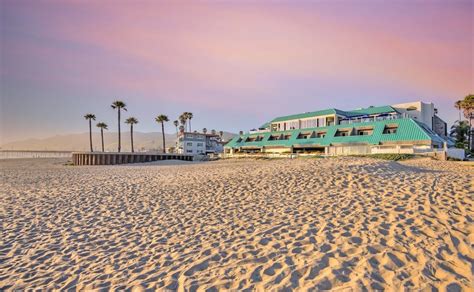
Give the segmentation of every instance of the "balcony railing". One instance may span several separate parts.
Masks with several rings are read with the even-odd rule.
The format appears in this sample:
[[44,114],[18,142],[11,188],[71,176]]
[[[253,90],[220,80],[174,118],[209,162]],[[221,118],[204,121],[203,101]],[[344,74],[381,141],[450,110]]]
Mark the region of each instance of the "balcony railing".
[[342,120],[341,119],[340,124],[350,124],[357,123],[370,122],[388,120],[393,120],[402,118],[406,118],[408,116],[405,114],[392,114],[394,115],[378,116],[374,117],[358,118],[354,118],[347,120]]

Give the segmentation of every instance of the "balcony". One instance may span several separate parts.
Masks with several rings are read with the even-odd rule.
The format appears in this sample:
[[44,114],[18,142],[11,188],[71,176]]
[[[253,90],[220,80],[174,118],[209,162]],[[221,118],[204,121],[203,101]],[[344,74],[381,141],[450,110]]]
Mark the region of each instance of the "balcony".
[[353,118],[345,120],[341,120],[340,123],[341,125],[348,124],[371,122],[387,120],[393,120],[398,119],[405,118],[408,116],[405,114],[394,114],[392,115],[388,115],[372,117],[365,117]]

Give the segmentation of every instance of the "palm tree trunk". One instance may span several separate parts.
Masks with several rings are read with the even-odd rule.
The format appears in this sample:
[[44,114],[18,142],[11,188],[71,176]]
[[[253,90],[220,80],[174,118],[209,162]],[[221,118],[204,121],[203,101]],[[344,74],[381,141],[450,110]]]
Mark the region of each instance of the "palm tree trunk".
[[103,128],[101,128],[101,134],[102,148],[102,152],[106,152],[104,150],[104,139],[103,132]]
[[164,126],[164,122],[160,122],[162,123],[162,131],[163,147],[163,153],[166,153],[165,144],[165,139]]
[[469,121],[468,138],[468,147],[469,151],[472,151],[472,144],[471,146],[472,140],[471,142],[472,138],[472,113],[470,113],[469,117]]
[[191,123],[191,117],[189,120],[189,132],[192,132]]
[[92,133],[91,120],[93,119],[89,119],[89,130],[90,134],[89,132],[90,136],[90,151],[93,152],[92,137]]
[[120,108],[118,108],[118,150],[119,154],[121,150],[121,138],[120,121]]
[[131,124],[131,150],[132,154],[134,152],[133,139],[133,124]]

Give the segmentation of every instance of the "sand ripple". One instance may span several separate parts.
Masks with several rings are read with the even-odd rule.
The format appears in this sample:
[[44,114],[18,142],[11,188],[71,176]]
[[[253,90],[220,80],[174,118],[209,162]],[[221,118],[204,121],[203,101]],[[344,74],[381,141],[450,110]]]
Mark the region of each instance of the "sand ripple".
[[0,241],[0,290],[32,288],[57,289],[120,289],[133,288],[205,290],[236,289],[301,289],[312,288],[318,290],[353,288],[360,290],[440,289],[468,291],[473,284],[474,266],[474,168],[453,163],[422,160],[400,163],[354,158],[341,159],[307,159],[262,161],[240,160],[173,166],[145,165],[137,166],[83,167],[62,166],[54,160],[13,162],[1,162],[0,199],[1,236]]

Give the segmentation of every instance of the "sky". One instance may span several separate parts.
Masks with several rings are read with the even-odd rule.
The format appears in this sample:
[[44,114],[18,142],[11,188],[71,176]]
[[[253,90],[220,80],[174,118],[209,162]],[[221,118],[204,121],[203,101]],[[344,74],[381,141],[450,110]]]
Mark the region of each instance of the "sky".
[[[109,105],[115,100],[123,100],[129,108],[123,117],[134,116],[141,122],[133,128],[141,132],[160,131],[160,126],[153,121],[155,116],[166,113],[172,122],[184,111],[193,112],[192,130],[204,128],[236,132],[257,127],[277,116],[329,108],[350,109],[420,100],[435,103],[441,117],[451,124],[460,116],[452,103],[474,91],[473,59],[474,9],[473,1],[375,1],[192,1],[12,1],[0,0],[0,144],[26,138],[38,138],[62,134],[88,132],[88,124],[82,115],[92,112],[112,130],[117,128],[116,113]],[[165,128],[170,134],[176,130],[170,121]]]

